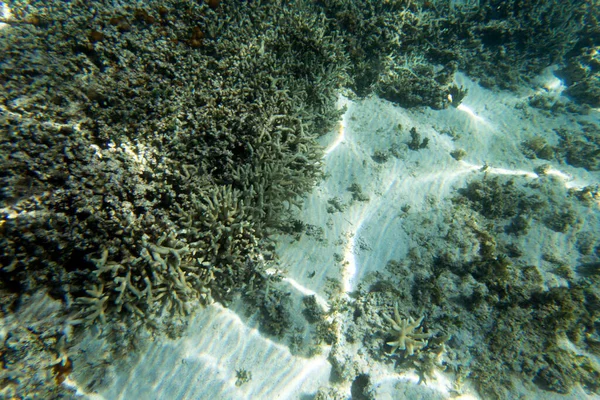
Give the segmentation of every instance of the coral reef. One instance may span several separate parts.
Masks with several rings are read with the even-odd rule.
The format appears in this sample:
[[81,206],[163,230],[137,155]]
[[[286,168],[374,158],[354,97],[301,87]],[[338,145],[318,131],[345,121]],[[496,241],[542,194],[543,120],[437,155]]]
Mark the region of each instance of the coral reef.
[[580,104],[593,107],[600,107],[600,86],[598,82],[600,71],[600,58],[598,54],[598,46],[600,46],[600,26],[597,13],[590,13],[585,15],[583,28],[578,34],[576,43],[571,51],[567,53],[560,69],[556,70],[556,75],[562,79],[567,87],[565,93],[570,97]]
[[[330,359],[340,379],[348,381],[367,371],[359,363],[382,362],[392,364],[396,370],[414,369],[422,380],[435,379],[434,370],[444,370],[456,377],[458,393],[461,381],[469,378],[483,397],[502,399],[513,398],[524,381],[545,390],[566,394],[579,386],[589,393],[597,395],[600,367],[592,355],[598,352],[598,301],[597,244],[588,230],[575,220],[562,224],[556,215],[567,209],[578,219],[593,203],[572,199],[576,194],[568,191],[562,182],[546,177],[535,179],[485,177],[468,183],[436,226],[423,227],[429,216],[409,212],[403,220],[412,227],[410,238],[412,245],[405,259],[389,261],[386,272],[379,271],[363,280],[353,295],[355,300],[338,309],[349,309],[344,331],[333,340],[360,343],[367,354],[355,358],[334,345]],[[551,237],[579,237],[563,249],[548,248],[540,265],[533,265],[524,258],[519,244],[534,242],[541,230]],[[521,230],[524,240],[515,241],[514,226],[522,216],[530,228]],[[564,260],[564,256],[578,249],[586,254],[577,265]],[[586,222],[590,226],[597,226],[597,216]],[[400,316],[427,315],[417,320]],[[411,352],[407,338],[414,341]],[[556,275],[565,282],[557,285]],[[390,316],[390,303],[395,305]]]
[[522,145],[523,152],[526,156],[526,157],[534,159],[537,158],[546,160],[550,160],[554,159],[555,153],[553,147],[548,144],[546,140],[542,137],[535,137],[530,139],[523,142]]
[[[282,277],[265,272],[276,261],[271,242],[272,233],[304,231],[322,241],[322,231],[293,219],[290,212],[322,177],[323,150],[316,139],[333,128],[342,111],[335,106],[339,92],[348,86],[355,96],[378,95],[403,107],[457,107],[467,91],[453,83],[454,72],[461,68],[487,86],[514,87],[553,63],[564,62],[558,74],[566,81],[568,95],[582,103],[597,107],[597,25],[590,2],[522,1],[447,2],[362,0],[237,2],[233,1],[153,0],[134,5],[99,0],[92,9],[84,2],[8,2],[13,15],[0,28],[0,233],[0,306],[11,335],[4,335],[3,370],[0,386],[3,396],[66,397],[71,393],[61,383],[68,374],[87,377],[86,390],[102,384],[104,364],[124,356],[147,334],[178,336],[191,313],[213,300],[228,304],[240,295],[268,334],[281,337],[290,330],[289,294],[276,285]],[[378,292],[377,307],[387,305],[401,292],[400,303],[412,298],[430,306],[457,294],[443,290],[440,278],[469,281],[471,309],[492,308],[494,314],[474,313],[484,323],[500,320],[509,332],[526,312],[534,312],[549,325],[557,308],[569,310],[567,325],[554,329],[592,347],[597,338],[585,339],[577,325],[590,332],[596,293],[589,282],[576,282],[577,294],[544,291],[533,283],[522,289],[510,274],[535,274],[499,253],[509,248],[478,223],[487,218],[511,234],[526,234],[535,217],[558,235],[581,227],[578,211],[545,202],[531,192],[541,187],[516,188],[514,182],[487,178],[469,183],[455,203],[471,209],[468,241],[455,251],[469,253],[468,262],[423,260],[416,249],[410,258],[436,273],[416,277],[423,291],[384,288]],[[567,354],[550,338],[535,349],[548,351],[548,356],[526,371],[527,377],[553,390],[566,392],[577,381],[594,391],[595,368],[584,359]],[[523,145],[531,157],[560,160],[593,171],[598,170],[598,128],[591,124],[575,132],[561,130],[559,147],[531,139]],[[396,305],[393,319],[385,316],[397,338],[390,343],[394,350],[406,348],[416,367],[428,370],[442,344],[426,343],[420,320],[402,320]],[[87,333],[109,344],[97,347],[113,354],[94,364],[68,354]],[[307,301],[307,309],[325,342],[336,343],[335,328]],[[39,302],[51,302],[53,309],[38,319],[14,319]],[[455,329],[459,322],[429,315],[427,322],[439,331]],[[473,366],[484,390],[497,391],[481,364]],[[408,148],[419,151],[429,144],[413,127]],[[375,307],[361,303],[369,330],[376,326]],[[357,183],[349,187],[353,201],[370,201]],[[382,164],[398,151],[374,151],[373,160]],[[593,245],[580,236],[580,251],[593,258]],[[596,188],[575,195],[593,204]],[[513,322],[502,319],[501,310],[514,309]],[[341,211],[345,205],[333,198],[330,212]],[[535,307],[524,310],[522,299],[536,299]],[[403,316],[421,311],[401,304]],[[572,308],[577,299],[587,304],[581,312]],[[514,357],[515,349],[501,349],[502,356]],[[356,392],[362,392],[366,383],[357,377]],[[538,324],[526,332],[541,335]],[[509,293],[508,286],[521,290],[518,294]],[[452,152],[457,161],[465,154]]]
[[574,49],[578,38],[585,29],[585,21],[594,16],[594,7],[590,2],[576,1],[567,3],[554,0],[541,0],[526,2],[515,0],[506,1],[488,0],[478,6],[464,7],[462,11],[463,21],[452,20],[450,29],[467,40],[471,46],[465,46],[461,53],[459,68],[474,76],[479,77],[482,85],[506,88],[515,88],[519,82],[530,80],[546,67],[562,61]]
[[[186,316],[203,304],[216,300],[226,303],[238,293],[257,298],[250,301],[265,317],[266,330],[280,336],[289,327],[282,318],[287,312],[278,291],[264,289],[278,279],[265,274],[266,263],[273,258],[269,249],[269,233],[283,225],[290,206],[301,204],[301,198],[320,177],[322,151],[315,139],[332,127],[340,113],[336,108],[337,90],[346,81],[345,59],[339,39],[325,34],[318,13],[311,12],[308,2],[299,8],[285,6],[172,0],[148,2],[141,8],[127,6],[116,8],[110,1],[96,3],[95,11],[82,4],[10,4],[16,19],[0,33],[0,48],[5,56],[0,71],[2,110],[0,117],[1,208],[2,282],[0,286],[6,309],[14,308],[20,299],[43,289],[62,306],[56,311],[74,327],[76,341],[90,328],[112,343],[107,350],[119,355],[147,329],[170,335],[185,326]],[[72,372],[81,378],[84,362],[74,363]],[[88,379],[90,390],[102,380]],[[31,388],[22,386],[18,392],[25,396]],[[37,23],[22,22],[35,16]]]
[[[434,108],[443,108],[454,102],[448,100],[448,95],[456,93],[457,87],[451,83],[453,73],[458,69],[478,78],[483,86],[506,88],[516,88],[520,82],[531,80],[547,66],[569,60],[586,48],[589,55],[598,36],[594,5],[583,0],[565,3],[557,0],[539,0],[525,3],[517,0],[504,1],[488,0],[483,2],[415,1],[410,2],[395,0],[383,2],[374,0],[356,1],[335,0],[318,2],[330,18],[336,21],[337,28],[345,39],[351,63],[352,88],[360,95],[365,95],[374,88],[379,95],[404,106],[427,105]],[[594,80],[588,78],[585,92],[592,95],[593,89],[587,89]]]
[[[486,176],[481,180],[474,180],[469,183],[466,188],[459,190],[464,199],[468,199],[472,207],[483,215],[488,218],[509,218],[519,214],[532,212],[541,208],[544,203],[543,197],[535,194],[529,195],[522,191],[519,191],[514,179],[505,179],[497,177],[490,177]],[[518,199],[516,206],[515,199]],[[457,199],[458,203],[462,199]]]
[[600,126],[591,123],[582,126],[581,130],[577,129],[560,129],[556,131],[560,138],[560,145],[557,151],[564,161],[572,166],[584,168],[590,171],[596,171],[600,170]]
[[[384,98],[406,107],[427,105],[433,108],[445,108],[449,103],[447,99],[449,86],[456,70],[456,63],[454,57],[436,57],[445,51],[438,47],[440,14],[435,10],[426,8],[422,2],[408,2],[397,0],[385,2],[370,0],[358,2],[342,0],[316,2],[323,8],[324,12],[333,22],[332,29],[339,32],[345,43],[350,62],[350,86],[360,97],[373,92]],[[444,68],[437,68],[430,62],[434,57],[436,65],[442,64]]]

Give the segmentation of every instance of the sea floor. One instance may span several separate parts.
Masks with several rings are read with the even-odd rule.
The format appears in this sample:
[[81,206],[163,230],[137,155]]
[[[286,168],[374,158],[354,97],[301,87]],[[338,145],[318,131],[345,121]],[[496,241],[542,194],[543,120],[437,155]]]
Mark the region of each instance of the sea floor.
[[[360,342],[339,341],[335,346],[323,344],[308,357],[302,346],[315,346],[312,331],[302,313],[302,298],[313,294],[324,311],[331,307],[331,281],[341,284],[339,298],[350,303],[356,299],[352,294],[379,273],[384,273],[389,260],[405,260],[413,247],[420,246],[431,252],[439,251],[444,241],[426,239],[439,236],[440,226],[454,205],[451,198],[470,181],[485,175],[513,175],[533,182],[540,177],[534,172],[541,164],[549,164],[549,171],[566,187],[580,187],[600,183],[600,174],[551,161],[527,158],[522,152],[522,143],[533,137],[543,137],[552,145],[558,144],[555,129],[573,126],[582,121],[600,124],[600,112],[594,109],[587,115],[559,113],[532,108],[526,99],[536,92],[559,98],[560,87],[550,73],[540,78],[539,88],[525,89],[521,94],[492,92],[479,86],[461,74],[456,81],[469,91],[460,107],[441,110],[401,108],[375,97],[359,100],[339,99],[346,111],[337,130],[320,139],[327,151],[324,157],[325,177],[305,200],[302,210],[294,211],[307,228],[301,235],[277,237],[278,268],[284,277],[282,284],[290,293],[293,323],[298,333],[296,347],[290,350],[289,343],[262,336],[252,316],[244,314],[244,304],[233,304],[228,309],[216,303],[198,312],[182,338],[152,343],[136,363],[114,372],[109,386],[97,396],[108,399],[310,399],[321,388],[330,387],[340,396],[350,398],[357,382],[332,379],[332,350],[336,360],[336,375],[346,367],[369,376],[368,388],[370,399],[410,399],[481,398],[468,380],[459,388],[452,373],[439,371],[422,384],[414,370],[398,371],[392,363],[374,359]],[[533,226],[530,234],[522,236],[525,252],[520,258],[538,267],[547,288],[565,284],[544,263],[542,255],[551,247],[558,258],[576,263],[578,255],[573,250],[573,238],[566,234],[547,234]],[[514,389],[527,398],[582,399],[588,397],[582,389],[576,388],[567,395],[558,395],[524,383]],[[598,233],[598,205],[582,210],[588,230]],[[352,318],[352,313],[333,315],[340,336]],[[410,132],[414,127],[419,135],[416,142]]]

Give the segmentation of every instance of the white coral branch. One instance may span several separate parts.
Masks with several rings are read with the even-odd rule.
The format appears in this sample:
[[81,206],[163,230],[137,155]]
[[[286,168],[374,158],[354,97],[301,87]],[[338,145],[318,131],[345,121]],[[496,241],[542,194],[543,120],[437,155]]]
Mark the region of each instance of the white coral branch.
[[393,319],[386,315],[383,315],[384,319],[391,324],[391,334],[395,335],[397,339],[386,343],[392,347],[391,353],[394,353],[398,349],[406,351],[408,355],[413,355],[415,350],[420,350],[427,346],[428,341],[423,339],[430,338],[431,334],[422,332],[422,328],[418,328],[425,317],[422,317],[415,321],[411,316],[407,319],[402,319],[399,314],[397,304],[394,306],[394,317]]

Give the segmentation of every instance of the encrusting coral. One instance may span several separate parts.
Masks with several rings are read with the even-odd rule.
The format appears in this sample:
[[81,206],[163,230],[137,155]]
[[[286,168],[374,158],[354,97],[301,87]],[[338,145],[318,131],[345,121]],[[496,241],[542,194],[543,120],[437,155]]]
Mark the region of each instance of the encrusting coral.
[[397,304],[394,305],[394,317],[393,319],[386,315],[383,315],[384,319],[391,325],[391,334],[395,336],[395,340],[386,343],[392,347],[391,354],[395,353],[397,349],[405,350],[407,355],[412,356],[417,351],[426,347],[428,343],[427,339],[431,337],[431,334],[427,333],[423,333],[422,328],[419,327],[423,320],[424,316],[415,321],[410,315],[408,319],[401,318],[399,313]]

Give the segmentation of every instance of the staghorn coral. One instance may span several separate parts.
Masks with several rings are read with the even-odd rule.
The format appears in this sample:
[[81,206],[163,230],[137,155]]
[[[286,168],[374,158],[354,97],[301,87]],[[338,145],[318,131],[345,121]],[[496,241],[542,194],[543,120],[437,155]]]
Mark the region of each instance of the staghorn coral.
[[[267,234],[280,225],[289,204],[300,205],[300,198],[320,178],[322,151],[314,139],[332,126],[340,112],[334,107],[338,88],[345,79],[345,57],[337,37],[325,35],[322,16],[306,7],[262,6],[251,4],[240,8],[224,3],[218,7],[228,19],[227,25],[205,5],[187,1],[150,2],[143,10],[124,8],[115,13],[110,2],[99,2],[101,35],[90,35],[88,19],[93,17],[86,8],[57,7],[43,27],[15,24],[3,31],[0,46],[12,49],[1,69],[2,99],[8,110],[0,116],[3,154],[0,199],[5,207],[0,241],[6,251],[0,259],[6,277],[2,289],[24,293],[47,287],[53,297],[70,299],[64,311],[78,324],[89,327],[126,321],[130,325],[168,326],[166,315],[177,318],[194,310],[194,303],[226,298],[247,285],[264,285],[260,252]],[[201,46],[188,46],[190,29],[200,28],[204,35]],[[35,15],[37,6],[16,6],[17,15]],[[15,70],[29,70],[35,75],[23,81],[16,78]],[[158,32],[173,39],[167,47],[155,41]],[[156,23],[167,15],[178,24],[166,27]],[[84,42],[74,47],[64,45],[76,36]],[[137,48],[122,51],[133,38]],[[29,54],[42,57],[29,60]]]
[[257,250],[259,238],[254,232],[252,219],[244,203],[241,192],[229,186],[219,186],[211,190],[206,197],[197,200],[188,236],[189,241],[194,250],[197,265],[201,265],[210,276],[210,283],[217,291],[216,295],[221,298],[234,287],[244,286],[254,274],[254,269],[250,266],[259,264],[260,254]]
[[[315,139],[333,125],[341,112],[335,106],[338,89],[347,78],[345,58],[338,37],[326,35],[321,16],[301,7],[220,4],[221,18],[199,2],[180,0],[148,3],[142,12],[126,7],[115,11],[111,2],[99,2],[96,17],[85,7],[57,4],[44,26],[16,24],[0,32],[6,62],[0,66],[2,112],[0,116],[1,207],[0,236],[1,293],[22,298],[43,288],[63,306],[57,313],[74,327],[78,341],[88,333],[104,344],[102,353],[114,354],[82,372],[79,360],[74,374],[92,390],[105,380],[103,370],[129,354],[149,329],[156,335],[180,335],[190,313],[215,299],[225,303],[242,291],[250,308],[260,311],[262,328],[279,335],[287,329],[285,305],[276,298],[285,294],[265,286],[276,279],[265,274],[264,258],[273,259],[268,248],[268,235],[282,225],[290,205],[301,205],[301,197],[320,179],[322,150]],[[40,4],[15,6],[16,15],[35,14]],[[190,32],[203,32],[201,43],[190,43]],[[33,388],[21,386],[17,392],[24,395]],[[35,359],[27,358],[31,371],[35,370]],[[172,24],[158,24],[167,15]],[[90,34],[90,20],[99,23]],[[77,46],[66,45],[77,38]]]

